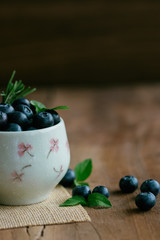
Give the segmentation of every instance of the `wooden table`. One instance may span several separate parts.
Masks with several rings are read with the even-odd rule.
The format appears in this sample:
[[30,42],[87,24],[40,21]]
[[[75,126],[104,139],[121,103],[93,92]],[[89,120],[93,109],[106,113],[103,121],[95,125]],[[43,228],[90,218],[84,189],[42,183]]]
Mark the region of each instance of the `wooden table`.
[[134,239],[157,240],[160,238],[160,198],[158,195],[156,206],[151,210],[147,212],[142,212],[137,209],[134,201],[135,197],[139,192],[139,188],[134,194],[122,194],[119,190],[119,181],[121,177],[128,174],[135,175],[138,179],[140,184],[145,180],[149,178],[160,180],[160,99],[160,86],[152,87],[121,88],[113,89],[92,89],[74,88],[70,89],[56,88],[40,89],[31,97],[45,103],[49,108],[58,105],[65,105],[70,106],[70,110],[66,110],[60,111],[61,116],[65,119],[71,150],[71,169],[79,162],[90,156],[93,160],[93,170],[92,174],[88,180],[92,189],[96,185],[104,185],[108,187],[110,191],[110,200],[113,206],[111,209],[100,209],[98,210],[86,208],[91,218],[92,222],[56,225],[31,227],[6,230],[0,230],[0,240],[39,240],[63,239],[68,240],[74,239],[111,240],[136,240]]

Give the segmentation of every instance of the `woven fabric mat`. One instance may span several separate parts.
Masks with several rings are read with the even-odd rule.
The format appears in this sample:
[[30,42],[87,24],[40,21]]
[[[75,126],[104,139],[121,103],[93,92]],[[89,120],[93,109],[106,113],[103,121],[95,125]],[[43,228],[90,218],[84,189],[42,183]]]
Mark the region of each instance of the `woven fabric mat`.
[[4,229],[20,227],[40,225],[51,224],[58,224],[65,223],[91,221],[89,216],[85,209],[80,205],[75,206],[71,207],[59,207],[59,204],[63,203],[64,201],[70,197],[71,197],[64,187],[58,185],[53,191],[48,198],[48,199],[40,203],[31,205],[19,206],[4,206],[0,205],[0,229]]

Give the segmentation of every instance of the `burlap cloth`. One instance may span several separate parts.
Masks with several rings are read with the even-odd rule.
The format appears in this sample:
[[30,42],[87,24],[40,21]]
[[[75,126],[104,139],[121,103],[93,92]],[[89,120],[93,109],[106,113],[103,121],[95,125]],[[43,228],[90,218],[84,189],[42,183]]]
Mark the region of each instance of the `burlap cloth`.
[[43,202],[37,204],[22,206],[4,206],[0,205],[0,229],[4,229],[20,227],[29,226],[41,225],[50,224],[57,224],[64,223],[79,222],[90,221],[90,218],[85,209],[80,205],[75,206],[71,207],[59,207],[59,204],[63,203],[64,201],[70,197],[71,197],[69,193],[62,186],[58,185],[53,191],[48,198],[48,199]]

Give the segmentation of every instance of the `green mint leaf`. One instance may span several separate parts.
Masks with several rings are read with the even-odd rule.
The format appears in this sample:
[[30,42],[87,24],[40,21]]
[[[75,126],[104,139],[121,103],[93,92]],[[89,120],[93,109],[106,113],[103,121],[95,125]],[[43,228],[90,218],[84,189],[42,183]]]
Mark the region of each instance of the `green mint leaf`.
[[109,200],[108,199],[108,198],[101,194],[97,193],[93,193],[89,195],[88,198],[88,206],[91,207],[102,207],[107,208],[112,207],[112,206]]
[[85,185],[89,186],[90,185],[86,182],[80,182],[76,181],[76,178],[74,181],[74,185],[76,186]]
[[65,106],[59,106],[55,107],[51,109],[48,110],[54,110],[65,109],[69,109],[69,107]]
[[46,109],[45,105],[40,102],[35,100],[31,100],[30,102],[35,108],[37,113],[42,111]]
[[76,175],[76,180],[79,181],[83,181],[87,179],[90,175],[92,171],[92,159],[88,159],[84,160],[84,161],[77,164],[74,170]]
[[30,102],[35,108],[37,113],[40,112],[50,110],[66,109],[69,109],[69,107],[65,106],[60,106],[53,108],[46,108],[46,106],[40,102],[35,100],[31,100]]
[[80,196],[74,196],[68,199],[63,203],[58,206],[62,207],[73,206],[80,204],[84,206],[88,205],[87,204],[86,199],[85,201],[84,197]]

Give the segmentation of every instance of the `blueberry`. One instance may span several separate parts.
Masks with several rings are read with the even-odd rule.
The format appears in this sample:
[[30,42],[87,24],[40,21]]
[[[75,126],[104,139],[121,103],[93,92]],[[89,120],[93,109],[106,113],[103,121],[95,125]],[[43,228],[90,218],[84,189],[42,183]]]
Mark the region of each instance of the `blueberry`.
[[8,104],[2,104],[1,102],[0,107],[0,111],[1,111],[7,114],[10,113],[14,112],[14,107],[13,109],[12,105]]
[[4,130],[4,129],[7,124],[7,118],[8,120],[7,114],[1,111],[0,112],[0,130]]
[[51,126],[55,123],[54,122],[53,118],[51,114],[47,112],[41,112],[36,114],[35,113],[33,120],[33,126],[39,129],[44,128],[46,128]]
[[75,173],[72,169],[68,169],[68,170],[63,178],[60,183],[62,185],[65,187],[69,187],[72,186],[75,179],[76,178]]
[[30,104],[30,107],[33,113],[35,114],[36,113],[36,109],[34,105]]
[[15,100],[12,105],[13,105],[14,108],[16,105],[22,104],[26,105],[30,107],[30,103],[28,99],[24,98],[19,98]]
[[126,176],[122,178],[121,177],[119,184],[120,188],[123,193],[131,193],[135,191],[138,187],[138,181],[136,177],[132,176]]
[[23,113],[19,111],[15,111],[12,113],[8,114],[9,122],[12,123],[16,123],[22,127],[23,128],[27,127],[29,125],[29,121],[26,115]]
[[156,180],[151,179],[147,179],[149,180],[144,181],[141,186],[140,188],[141,192],[152,192],[155,196],[159,193],[160,189],[160,185],[159,184]]
[[38,130],[34,127],[32,126],[31,126],[26,129],[26,131]]
[[54,120],[54,125],[58,124],[60,121],[60,117],[58,113],[54,110],[47,110],[47,112],[51,113]]
[[104,186],[97,186],[93,189],[92,193],[99,193],[107,197],[108,198],[109,197],[109,193],[108,189]]
[[16,123],[9,123],[6,129],[6,131],[22,131],[22,130],[21,126]]
[[146,192],[138,194],[135,200],[135,202],[138,208],[140,208],[142,210],[146,211],[151,209],[156,203],[156,198],[154,194],[150,192]]
[[74,196],[78,195],[84,197],[86,200],[88,197],[90,193],[91,195],[91,191],[90,188],[86,185],[82,185],[78,186],[75,186],[77,187],[73,188],[72,192],[72,196]]
[[25,114],[28,118],[29,119],[31,119],[33,117],[33,113],[29,106],[22,104],[18,104],[20,105],[16,105],[15,108],[16,111],[19,111]]

